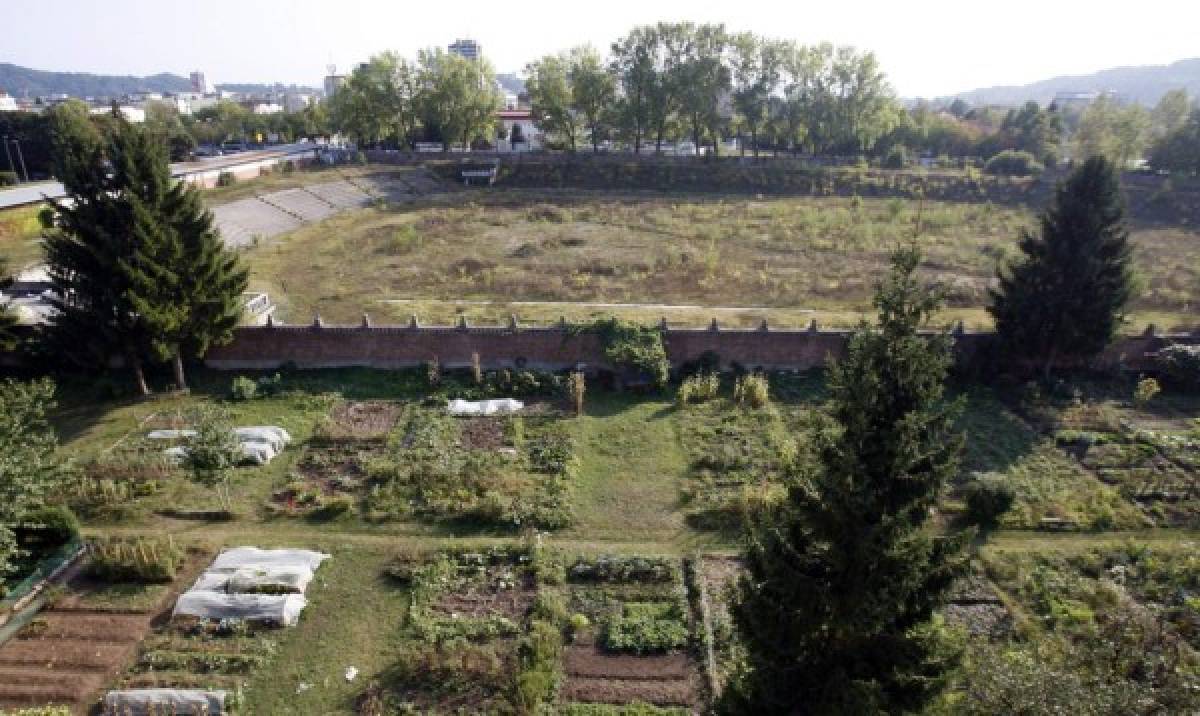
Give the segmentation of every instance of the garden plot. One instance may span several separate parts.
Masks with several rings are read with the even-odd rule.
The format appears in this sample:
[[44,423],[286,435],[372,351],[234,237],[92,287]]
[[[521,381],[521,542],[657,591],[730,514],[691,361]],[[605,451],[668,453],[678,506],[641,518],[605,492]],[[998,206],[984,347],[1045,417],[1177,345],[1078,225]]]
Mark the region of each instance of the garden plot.
[[[532,669],[531,646],[527,643],[535,622],[532,617],[538,588],[529,549],[494,547],[477,551],[454,550],[421,557],[408,556],[397,559],[386,570],[387,577],[409,588],[412,601],[403,632],[399,657],[382,680],[370,685],[360,698],[359,713],[371,716],[394,713],[495,713],[515,710],[519,699],[534,705],[548,698],[551,682],[521,687],[519,674]],[[557,645],[561,645],[561,633],[551,630],[547,653],[557,660]]]
[[525,416],[519,415],[455,418],[434,407],[415,407],[409,411],[395,443],[389,447],[385,457],[370,463],[364,502],[366,518],[376,521],[412,518],[506,528],[530,527],[555,530],[571,523],[571,490],[576,468],[575,441],[566,421],[550,415]]
[[948,623],[960,626],[968,632],[972,637],[999,638],[1012,632],[1013,620],[1002,600],[988,580],[983,575],[972,575],[961,580],[952,588],[942,613]]
[[1200,522],[1200,431],[1180,432],[1163,432],[1134,428],[1125,422],[1117,432],[1077,430],[1061,430],[1056,437],[1060,446],[1077,457],[1083,465],[1105,483],[1118,489],[1125,498],[1133,502],[1158,524],[1164,526],[1194,526]]
[[702,625],[706,632],[706,640],[712,649],[704,654],[709,670],[707,676],[710,680],[709,689],[718,694],[732,673],[734,654],[734,627],[729,607],[737,581],[744,571],[740,558],[721,556],[702,556],[693,563],[695,585],[702,618],[707,618],[707,625]]
[[740,529],[747,513],[782,495],[779,479],[795,456],[795,444],[779,410],[771,405],[761,409],[741,408],[731,401],[719,398],[704,403],[680,407],[681,441],[690,461],[689,480],[683,495],[689,525],[697,528],[733,530]]
[[661,558],[633,557],[605,557],[592,560],[579,559],[567,569],[567,587],[573,642],[564,650],[563,669],[565,676],[560,698],[566,702],[609,704],[647,703],[663,707],[700,708],[704,691],[697,662],[689,651],[696,638],[678,561]]
[[64,591],[14,638],[0,647],[0,708],[62,703],[81,713],[94,700],[95,694],[132,660],[140,642],[150,630],[152,622],[168,608],[178,585],[194,575],[207,556],[201,552],[186,554],[167,541],[142,540],[125,542],[107,542],[93,550],[89,565],[68,581]]
[[335,405],[328,416],[321,421],[299,460],[280,486],[273,491],[265,510],[270,515],[306,516],[317,518],[332,518],[352,510],[363,490],[370,465],[385,455],[386,442],[403,410],[399,403],[384,401],[344,401]]

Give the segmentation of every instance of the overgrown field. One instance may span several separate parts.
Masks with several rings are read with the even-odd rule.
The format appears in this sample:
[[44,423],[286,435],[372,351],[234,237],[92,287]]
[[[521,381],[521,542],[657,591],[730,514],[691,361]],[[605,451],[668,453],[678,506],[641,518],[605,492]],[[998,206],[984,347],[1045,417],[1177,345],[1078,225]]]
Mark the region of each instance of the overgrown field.
[[[765,198],[497,189],[456,195],[413,207],[369,209],[349,212],[249,250],[253,287],[271,292],[288,321],[308,321],[317,310],[328,321],[353,322],[365,311],[380,320],[402,321],[415,312],[426,322],[450,323],[460,314],[473,321],[499,323],[513,313],[530,322],[620,314],[650,322],[662,316],[679,323],[703,324],[714,316],[728,325],[757,325],[764,317],[779,325],[805,326],[814,317],[824,324],[850,325],[868,308],[873,285],[893,247],[917,237],[925,253],[923,274],[944,286],[948,300],[944,321],[963,319],[970,327],[986,327],[987,288],[998,266],[1013,255],[1020,231],[1035,222],[1032,210],[1001,204],[848,197]],[[1135,226],[1136,263],[1146,290],[1134,305],[1133,329],[1151,320],[1161,327],[1188,325],[1200,291],[1200,236],[1192,228],[1147,224]]]

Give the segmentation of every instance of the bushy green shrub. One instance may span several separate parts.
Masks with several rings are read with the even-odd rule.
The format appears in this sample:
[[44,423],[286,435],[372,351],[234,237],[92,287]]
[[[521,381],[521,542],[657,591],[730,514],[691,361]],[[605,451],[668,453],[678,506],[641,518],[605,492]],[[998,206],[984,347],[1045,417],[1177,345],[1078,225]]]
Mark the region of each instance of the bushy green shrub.
[[254,380],[245,376],[239,375],[232,380],[229,392],[229,396],[231,400],[240,402],[252,400],[257,396],[258,386]]
[[309,513],[309,517],[320,520],[329,520],[350,512],[354,506],[354,501],[350,496],[344,495],[336,495],[327,497],[321,499],[318,506]]
[[978,477],[966,487],[965,494],[967,509],[967,518],[970,523],[986,527],[995,526],[1003,515],[1012,507],[1016,496],[1015,489],[1002,475],[989,474]]
[[1164,379],[1172,386],[1180,389],[1191,390],[1200,390],[1200,345],[1180,345],[1167,346],[1158,352],[1157,363]]
[[89,550],[88,574],[98,579],[115,583],[166,583],[172,581],[183,559],[183,551],[169,538],[125,538],[113,537],[91,543]]
[[604,348],[605,358],[614,368],[645,377],[659,387],[666,385],[669,377],[669,363],[660,331],[656,328],[623,321],[614,318],[595,322],[590,328],[599,334]]
[[680,605],[668,602],[628,603],[623,606],[621,614],[608,620],[602,633],[601,643],[606,650],[639,654],[663,653],[681,648],[687,644],[689,636]]
[[232,186],[237,183],[237,177],[231,172],[227,171],[223,171],[218,174],[216,182],[216,186],[221,187],[225,187]]
[[19,183],[16,173],[11,171],[0,171],[0,187],[14,186]]
[[50,548],[65,545],[79,536],[80,526],[78,519],[69,508],[62,506],[44,506],[25,514],[16,532],[19,542],[27,547],[38,546]]
[[882,162],[883,167],[890,169],[902,169],[907,167],[911,162],[908,149],[902,145],[894,145],[887,153]]
[[766,407],[769,403],[769,383],[765,375],[758,374],[749,374],[737,378],[734,389],[734,399],[739,406],[760,409]]
[[720,378],[715,372],[690,376],[683,380],[677,393],[677,401],[681,407],[692,403],[704,402],[716,398],[720,387]]
[[1029,176],[1042,173],[1046,167],[1030,153],[1025,151],[1011,150],[1005,150],[995,155],[986,162],[983,170],[986,174],[1005,176]]
[[664,583],[673,581],[676,577],[676,566],[672,560],[660,557],[622,556],[602,556],[591,560],[580,558],[568,569],[568,577],[570,582],[582,582],[629,583],[633,582]]

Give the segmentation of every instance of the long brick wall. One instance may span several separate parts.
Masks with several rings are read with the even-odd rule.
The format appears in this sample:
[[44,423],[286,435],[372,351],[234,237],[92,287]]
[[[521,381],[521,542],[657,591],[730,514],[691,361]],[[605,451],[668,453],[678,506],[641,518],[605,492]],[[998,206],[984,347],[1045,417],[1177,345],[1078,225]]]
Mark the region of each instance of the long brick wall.
[[[267,370],[290,363],[302,369],[357,366],[391,369],[415,366],[434,359],[446,367],[470,366],[476,353],[485,368],[532,368],[557,371],[583,364],[594,369],[607,368],[599,338],[595,334],[558,327],[523,328],[517,327],[314,326],[267,326],[238,328],[232,343],[212,349],[205,360],[210,367],[225,370]],[[779,369],[807,369],[821,365],[831,356],[841,356],[850,333],[844,331],[788,330],[665,329],[662,335],[669,358],[674,366],[697,359],[709,350],[718,355],[724,367],[736,363],[748,368]],[[1098,361],[1100,365],[1140,370],[1152,368],[1152,354],[1170,343],[1200,343],[1200,335],[1156,335],[1150,333],[1119,339]],[[962,333],[956,335],[956,350],[964,360],[985,349],[990,334]]]

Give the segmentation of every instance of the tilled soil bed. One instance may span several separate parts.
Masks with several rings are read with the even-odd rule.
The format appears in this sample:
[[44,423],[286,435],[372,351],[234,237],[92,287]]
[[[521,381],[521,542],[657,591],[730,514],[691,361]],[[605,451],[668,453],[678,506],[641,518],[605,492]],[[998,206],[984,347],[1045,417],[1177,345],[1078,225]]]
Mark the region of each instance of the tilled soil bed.
[[385,438],[395,426],[401,411],[401,406],[397,403],[385,401],[350,401],[341,403],[334,407],[331,413],[332,425],[326,429],[328,438],[379,439]]
[[680,680],[663,681],[643,680],[625,680],[585,677],[569,677],[563,690],[563,694],[567,701],[616,704],[627,704],[639,701],[660,706],[674,706],[691,707],[696,704],[696,685],[690,681]]

